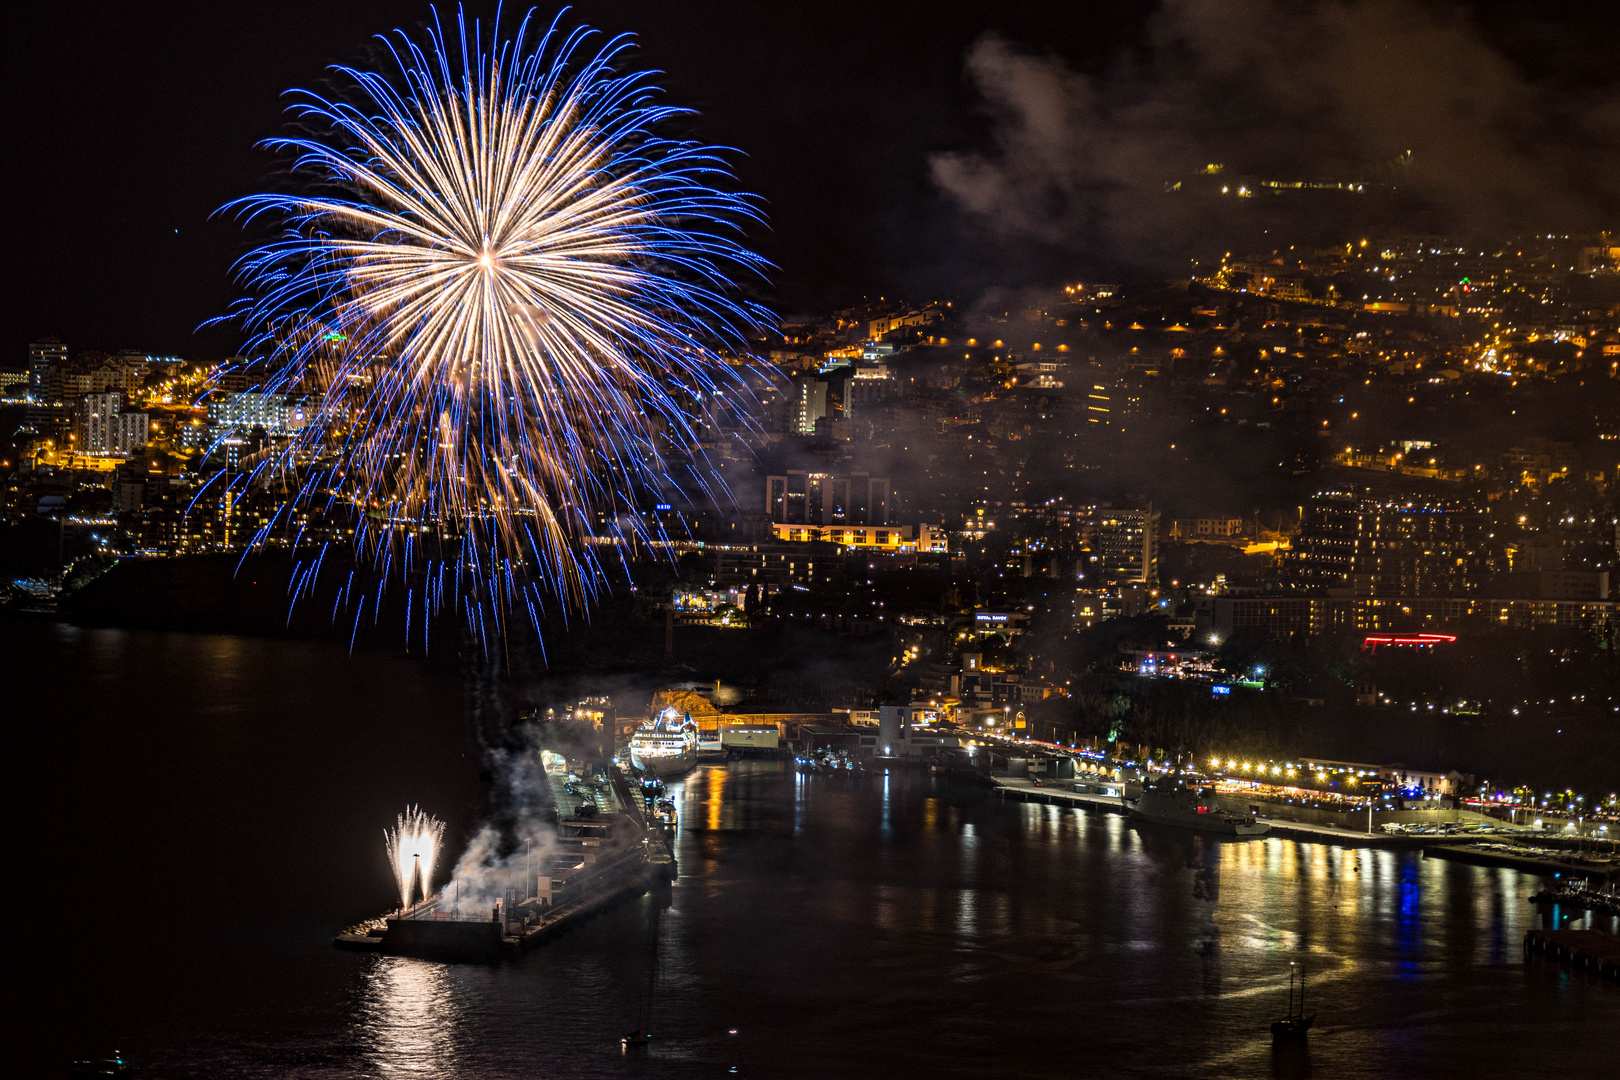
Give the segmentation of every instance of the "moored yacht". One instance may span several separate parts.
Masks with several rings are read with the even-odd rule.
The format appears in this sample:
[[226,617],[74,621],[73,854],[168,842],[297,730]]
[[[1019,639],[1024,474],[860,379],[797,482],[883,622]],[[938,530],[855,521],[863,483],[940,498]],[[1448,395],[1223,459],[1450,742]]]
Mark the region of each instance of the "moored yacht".
[[1193,787],[1174,777],[1163,777],[1145,783],[1135,797],[1129,789],[1122,797],[1122,803],[1130,810],[1130,817],[1159,824],[1180,826],[1199,830],[1243,837],[1263,835],[1269,831],[1269,825],[1258,821],[1254,816],[1241,816],[1219,809],[1206,790]]
[[665,708],[640,727],[631,738],[630,749],[631,760],[635,767],[654,776],[671,776],[686,772],[697,762],[698,730],[690,716],[682,714],[673,708]]

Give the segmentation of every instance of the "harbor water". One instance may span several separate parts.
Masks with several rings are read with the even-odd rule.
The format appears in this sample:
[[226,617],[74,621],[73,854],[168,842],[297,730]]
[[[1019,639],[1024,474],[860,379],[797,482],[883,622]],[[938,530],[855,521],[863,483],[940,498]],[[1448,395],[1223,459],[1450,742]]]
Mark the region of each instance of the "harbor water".
[[[475,721],[485,702],[456,671],[327,643],[0,623],[7,706],[6,785],[15,882],[8,895],[18,1075],[58,1075],[67,1060],[121,1050],[151,1077],[847,1077],[1602,1076],[1620,1056],[1620,987],[1522,957],[1523,932],[1545,922],[1527,899],[1543,879],[1401,851],[1340,848],[1276,838],[1233,840],[1129,822],[1118,814],[1009,802],[913,770],[808,776],[772,760],[699,767],[670,786],[681,812],[678,883],[587,922],[550,945],[498,966],[449,965],[333,950],[334,930],[387,908],[392,888],[381,833],[408,802],[445,818],[452,857],[477,825],[484,797]],[[1307,1044],[1273,1049],[1267,1024],[1286,1009],[1289,962],[1306,970],[1316,1025]],[[655,1036],[648,1048],[625,1051],[619,1036],[639,1026]]]

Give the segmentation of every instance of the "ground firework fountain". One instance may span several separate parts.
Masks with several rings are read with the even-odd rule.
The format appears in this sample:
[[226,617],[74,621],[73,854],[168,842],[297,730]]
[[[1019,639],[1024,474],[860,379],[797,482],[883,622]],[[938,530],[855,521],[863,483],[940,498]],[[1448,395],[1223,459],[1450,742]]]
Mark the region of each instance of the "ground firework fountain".
[[385,833],[387,851],[400,893],[402,910],[410,907],[413,895],[425,900],[430,894],[430,882],[444,827],[443,823],[414,806],[398,816],[396,829]]

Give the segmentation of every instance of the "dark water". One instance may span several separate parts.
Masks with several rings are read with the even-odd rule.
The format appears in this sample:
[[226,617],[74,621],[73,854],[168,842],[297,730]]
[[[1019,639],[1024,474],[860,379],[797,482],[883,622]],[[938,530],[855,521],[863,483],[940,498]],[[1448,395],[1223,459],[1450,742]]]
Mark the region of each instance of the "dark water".
[[[10,836],[7,968],[14,1001],[10,1075],[58,1075],[60,1061],[121,1046],[155,1077],[553,1077],[1608,1076],[1620,1052],[1620,989],[1520,957],[1535,878],[1414,856],[1270,840],[1227,844],[1171,830],[1136,829],[1116,815],[1007,804],[909,772],[845,778],[804,778],[767,762],[698,769],[682,785],[681,879],[664,900],[633,901],[520,960],[497,968],[457,967],[336,952],[329,935],[347,921],[385,909],[391,894],[380,834],[406,802],[421,802],[463,837],[474,827],[482,796],[467,693],[458,676],[376,653],[350,657],[331,644],[1,624]],[[1317,1026],[1309,1045],[1274,1054],[1265,1024],[1285,1006],[1289,960],[1307,967]],[[646,1002],[658,1040],[648,1053],[625,1056],[616,1041]]]

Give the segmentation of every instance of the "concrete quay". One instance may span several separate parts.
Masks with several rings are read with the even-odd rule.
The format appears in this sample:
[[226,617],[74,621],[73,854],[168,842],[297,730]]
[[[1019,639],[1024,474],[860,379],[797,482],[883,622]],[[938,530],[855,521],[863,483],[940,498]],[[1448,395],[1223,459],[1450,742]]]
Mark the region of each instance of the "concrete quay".
[[333,943],[336,948],[352,951],[377,952],[382,951],[383,939],[381,932],[374,936],[369,934],[358,934],[351,931],[345,931],[334,936]]
[[1558,874],[1602,880],[1615,870],[1616,863],[1614,859],[1598,860],[1565,859],[1551,856],[1503,851],[1500,847],[1480,848],[1470,843],[1443,847],[1424,847],[1427,855],[1480,865],[1504,867],[1547,876]]
[[649,841],[645,850],[623,849],[591,867],[586,875],[573,879],[566,890],[559,890],[557,903],[545,903],[535,895],[516,903],[510,917],[502,920],[454,917],[438,908],[442,896],[417,907],[409,916],[388,918],[362,932],[357,927],[334,936],[333,946],[352,951],[370,951],[449,962],[494,963],[549,941],[577,923],[630,896],[637,896],[673,878],[673,864],[661,842],[656,847],[664,853],[661,861]]
[[1527,957],[1532,954],[1543,956],[1560,964],[1593,974],[1612,982],[1620,982],[1620,940],[1611,935],[1595,930],[1557,930],[1535,929],[1527,932],[1524,941],[1524,950]]
[[[1269,835],[1313,842],[1348,846],[1416,849],[1435,846],[1439,843],[1468,843],[1467,838],[1414,837],[1359,831],[1340,827],[1296,822],[1265,815],[1257,815],[1257,820],[1270,825]],[[991,777],[991,783],[998,797],[1020,801],[1064,805],[1123,814],[1129,813],[1118,797],[1072,791],[1053,785],[1037,785],[1024,777]]]
[[568,791],[566,781],[548,775],[556,806],[568,812],[559,817],[557,846],[541,852],[537,867],[522,866],[522,888],[508,887],[499,918],[463,917],[458,910],[447,910],[443,892],[395,915],[353,927],[333,937],[335,947],[449,962],[495,963],[552,939],[576,923],[627,897],[637,895],[676,878],[677,866],[665,829],[648,823],[623,774],[614,769],[609,786],[597,788],[590,797],[597,810],[582,818],[578,812],[587,795]]
[[577,922],[590,917],[624,898],[640,895],[659,883],[669,881],[669,874],[662,868],[648,864],[638,872],[632,872],[617,882],[598,889],[576,901],[547,908],[535,915],[533,921],[515,925],[501,940],[500,945],[504,955],[512,956],[550,940]]

